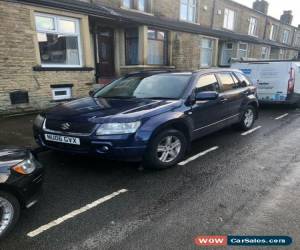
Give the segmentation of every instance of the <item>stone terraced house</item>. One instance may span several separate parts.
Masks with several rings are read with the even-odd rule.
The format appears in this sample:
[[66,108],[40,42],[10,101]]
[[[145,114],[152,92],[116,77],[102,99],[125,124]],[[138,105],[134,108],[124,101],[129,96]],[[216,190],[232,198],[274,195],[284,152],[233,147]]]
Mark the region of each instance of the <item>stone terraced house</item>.
[[285,11],[279,20],[268,16],[268,3],[263,0],[256,0],[252,9],[230,0],[0,0],[0,114],[9,114],[40,110],[64,101],[88,95],[89,90],[97,84],[107,84],[117,77],[133,71],[157,69],[197,70],[203,68],[220,66],[228,67],[232,58],[265,59],[296,59],[300,50],[300,28],[292,26],[292,11]]

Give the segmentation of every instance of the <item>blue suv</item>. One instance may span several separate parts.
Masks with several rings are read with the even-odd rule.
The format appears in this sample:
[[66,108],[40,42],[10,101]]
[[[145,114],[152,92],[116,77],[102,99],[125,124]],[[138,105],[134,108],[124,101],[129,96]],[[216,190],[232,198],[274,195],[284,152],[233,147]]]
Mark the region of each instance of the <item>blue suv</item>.
[[96,91],[86,98],[80,99],[59,105],[42,114],[38,115],[34,123],[34,134],[37,144],[50,149],[73,153],[97,155],[109,159],[143,161],[145,166],[155,168],[165,168],[175,165],[184,158],[189,148],[191,141],[230,125],[236,124],[243,130],[251,129],[258,115],[258,101],[256,95],[256,88],[241,71],[229,69],[212,69],[189,72],[147,71],[129,74]]

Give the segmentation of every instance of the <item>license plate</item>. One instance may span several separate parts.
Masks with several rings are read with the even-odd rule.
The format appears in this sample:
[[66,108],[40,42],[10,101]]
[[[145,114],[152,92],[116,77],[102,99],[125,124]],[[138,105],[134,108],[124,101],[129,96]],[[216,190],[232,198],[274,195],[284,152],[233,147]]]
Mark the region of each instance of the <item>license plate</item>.
[[48,141],[57,142],[67,144],[80,145],[80,139],[75,137],[64,136],[49,134],[45,134],[45,139]]

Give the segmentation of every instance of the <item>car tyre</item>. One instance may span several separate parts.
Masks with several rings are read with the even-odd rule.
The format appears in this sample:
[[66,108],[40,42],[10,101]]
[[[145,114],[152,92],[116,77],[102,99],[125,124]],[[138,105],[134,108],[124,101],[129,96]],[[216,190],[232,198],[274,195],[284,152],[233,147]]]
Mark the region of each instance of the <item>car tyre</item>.
[[16,224],[19,218],[20,214],[20,204],[16,197],[12,195],[9,193],[2,191],[0,191],[0,200],[2,199],[3,202],[5,202],[0,204],[0,217],[1,215],[0,222],[0,228],[4,217],[3,211],[4,209],[1,205],[3,206],[4,203],[7,202],[6,206],[7,205],[8,206],[7,211],[11,211],[12,212],[11,217],[8,223],[3,230],[1,228],[0,231],[0,239],[4,238],[14,227]]
[[246,131],[250,130],[253,126],[255,122],[257,111],[257,110],[254,106],[250,105],[248,105],[241,118],[241,120],[238,125],[238,128],[244,131]]
[[188,146],[188,141],[185,135],[181,132],[173,129],[169,129],[159,133],[151,140],[144,158],[143,164],[146,168],[159,169],[166,169],[171,167],[175,165],[182,160],[186,153]]

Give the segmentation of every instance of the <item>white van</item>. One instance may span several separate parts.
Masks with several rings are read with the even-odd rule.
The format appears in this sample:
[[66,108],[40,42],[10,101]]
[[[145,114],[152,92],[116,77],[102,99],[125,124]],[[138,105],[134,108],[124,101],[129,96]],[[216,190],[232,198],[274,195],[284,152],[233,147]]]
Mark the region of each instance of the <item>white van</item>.
[[244,74],[248,76],[257,87],[258,98],[260,102],[277,103],[300,104],[300,61],[278,61],[248,61],[234,62],[231,66],[232,68],[241,70]]

